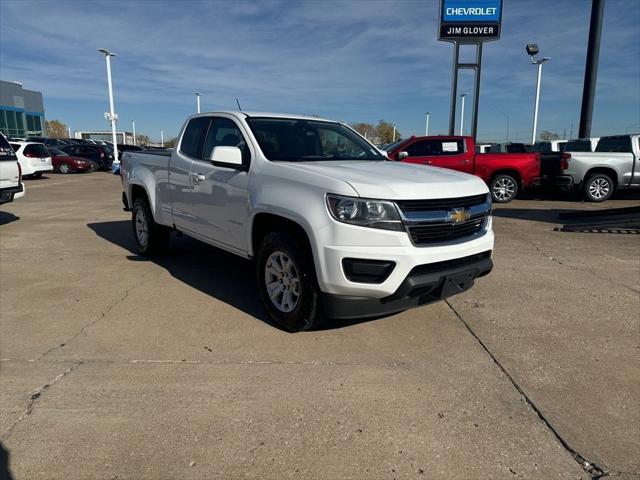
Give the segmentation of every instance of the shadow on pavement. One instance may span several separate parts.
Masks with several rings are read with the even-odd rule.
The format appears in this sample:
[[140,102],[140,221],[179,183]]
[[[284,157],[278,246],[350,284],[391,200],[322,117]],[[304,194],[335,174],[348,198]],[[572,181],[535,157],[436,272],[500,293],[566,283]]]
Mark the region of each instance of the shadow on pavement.
[[[228,304],[276,328],[265,312],[260,301],[255,280],[254,266],[252,262],[186,236],[177,236],[172,233],[169,255],[156,258],[147,258],[138,254],[129,220],[87,224],[98,236],[131,252],[127,258],[132,261],[150,261],[166,269],[173,277],[202,292]],[[328,320],[320,326],[321,330],[340,328],[376,319],[374,318],[351,320]]]
[[0,445],[0,480],[12,480],[13,478],[9,466],[9,452],[1,442]]
[[17,216],[13,214],[13,213],[0,211],[0,226],[11,223],[20,219],[21,218]]
[[568,225],[593,222],[594,223],[615,223],[637,221],[638,215],[638,207],[619,207],[614,203],[607,203],[608,208],[578,209],[543,209],[499,207],[493,210],[493,217],[517,219],[569,226]]

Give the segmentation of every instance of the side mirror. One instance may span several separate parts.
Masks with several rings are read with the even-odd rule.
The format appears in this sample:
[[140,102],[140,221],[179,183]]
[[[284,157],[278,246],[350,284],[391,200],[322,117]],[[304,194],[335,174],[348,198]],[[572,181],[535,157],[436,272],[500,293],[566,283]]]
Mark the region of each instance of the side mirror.
[[398,153],[398,160],[401,160],[408,157],[409,156],[408,152],[404,151],[402,151]]
[[226,164],[231,167],[242,166],[242,155],[241,151],[238,147],[228,146],[216,146],[213,150],[210,157],[210,161],[217,164]]

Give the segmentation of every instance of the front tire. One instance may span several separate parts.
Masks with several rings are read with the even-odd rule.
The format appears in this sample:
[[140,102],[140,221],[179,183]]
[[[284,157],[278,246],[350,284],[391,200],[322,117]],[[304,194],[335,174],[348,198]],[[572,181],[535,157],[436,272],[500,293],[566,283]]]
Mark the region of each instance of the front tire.
[[506,174],[499,174],[491,180],[489,187],[491,193],[492,199],[494,203],[507,203],[513,200],[518,194],[519,190],[518,181],[513,176]]
[[154,219],[148,201],[144,198],[139,197],[134,200],[134,204],[132,210],[132,227],[135,241],[140,254],[146,256],[157,256],[166,253],[169,244],[170,228],[157,224]]
[[257,253],[256,268],[256,277],[261,301],[271,320],[289,332],[305,331],[317,326],[323,321],[319,305],[319,292],[311,253],[299,246],[302,242],[291,234],[283,232],[271,232],[264,238]]
[[63,174],[67,174],[71,172],[71,168],[70,165],[65,162],[63,162],[59,165],[58,169],[59,173]]
[[613,195],[615,187],[611,177],[603,173],[597,173],[589,176],[585,182],[583,188],[583,195],[585,199],[590,202],[602,202],[608,199]]

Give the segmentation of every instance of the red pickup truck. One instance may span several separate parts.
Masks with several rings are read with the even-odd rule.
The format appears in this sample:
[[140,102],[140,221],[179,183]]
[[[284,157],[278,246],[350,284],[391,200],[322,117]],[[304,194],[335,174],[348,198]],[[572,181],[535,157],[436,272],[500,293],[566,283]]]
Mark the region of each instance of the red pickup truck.
[[413,136],[405,140],[400,141],[387,148],[388,157],[394,161],[423,164],[452,169],[478,176],[488,184],[494,202],[501,203],[506,203],[514,199],[522,189],[533,187],[539,183],[540,175],[540,160],[537,153],[475,153],[474,138],[466,136],[429,136],[417,137]]

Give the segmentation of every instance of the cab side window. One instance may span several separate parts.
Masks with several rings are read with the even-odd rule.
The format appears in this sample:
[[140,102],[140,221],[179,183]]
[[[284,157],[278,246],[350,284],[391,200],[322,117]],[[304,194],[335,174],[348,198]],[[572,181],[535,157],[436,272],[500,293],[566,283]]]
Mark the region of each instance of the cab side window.
[[221,146],[230,146],[239,148],[242,153],[242,159],[245,166],[250,163],[250,151],[246,141],[240,129],[234,121],[226,118],[214,117],[209,127],[204,146],[202,158],[208,161],[213,151],[214,147]]
[[211,121],[211,117],[197,117],[190,120],[185,129],[180,145],[180,152],[183,154],[195,159],[202,159],[203,144]]
[[406,148],[407,154],[408,152],[409,157],[414,157],[427,156],[429,155],[428,150],[428,141],[424,140],[420,140],[413,143]]

